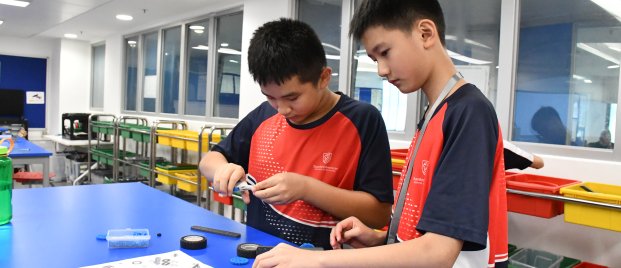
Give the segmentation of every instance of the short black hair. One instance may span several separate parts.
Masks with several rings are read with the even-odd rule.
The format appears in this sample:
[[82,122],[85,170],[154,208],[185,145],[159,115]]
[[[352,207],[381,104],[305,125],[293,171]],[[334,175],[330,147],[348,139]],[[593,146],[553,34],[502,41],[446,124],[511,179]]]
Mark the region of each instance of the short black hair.
[[319,81],[323,68],[327,66],[327,62],[324,49],[317,35],[309,25],[300,21],[284,18],[281,19],[265,23],[255,31],[250,43],[248,51],[248,62],[250,74],[253,76],[254,81],[262,85],[273,83],[280,85],[289,79],[297,75],[301,83],[311,82],[316,85]]
[[350,23],[350,30],[349,34],[354,36],[357,40],[361,39],[363,34],[371,27],[377,26],[381,26],[387,29],[397,29],[409,33],[412,29],[413,23],[421,19],[430,19],[435,23],[442,45],[445,46],[445,23],[442,8],[437,0],[364,0],[357,8],[353,17]]

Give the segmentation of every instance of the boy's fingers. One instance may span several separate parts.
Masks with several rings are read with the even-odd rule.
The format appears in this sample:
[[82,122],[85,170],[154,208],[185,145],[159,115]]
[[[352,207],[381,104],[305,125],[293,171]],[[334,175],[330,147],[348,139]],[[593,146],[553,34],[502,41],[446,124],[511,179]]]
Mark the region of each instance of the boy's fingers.
[[273,187],[278,184],[277,179],[273,176],[263,181],[259,182],[255,185],[255,189],[257,190],[261,190],[266,189]]
[[242,194],[242,200],[243,200],[245,204],[249,204],[250,202],[249,192],[247,191],[243,191]]
[[245,172],[243,171],[244,170],[236,167],[238,166],[235,166],[231,172],[230,178],[228,182],[227,189],[228,192],[226,193],[232,193],[235,186],[238,182],[244,178],[245,178]]

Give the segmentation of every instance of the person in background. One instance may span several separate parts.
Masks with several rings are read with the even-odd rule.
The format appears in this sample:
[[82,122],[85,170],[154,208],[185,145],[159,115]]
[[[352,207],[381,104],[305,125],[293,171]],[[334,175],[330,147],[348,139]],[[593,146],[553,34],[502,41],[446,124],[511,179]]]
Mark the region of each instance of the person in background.
[[544,166],[544,162],[542,158],[534,154],[528,152],[518,147],[514,144],[506,140],[503,140],[504,152],[505,170],[514,169],[518,169],[522,170],[530,167],[531,168],[539,169]]
[[550,106],[544,106],[537,110],[533,116],[531,120],[531,128],[537,132],[540,143],[553,144],[563,145],[567,144],[567,131],[561,119],[559,114],[556,109]]
[[[437,0],[366,0],[361,2],[351,22],[350,33],[362,42],[369,57],[377,62],[378,74],[393,84],[403,93],[407,94],[422,90],[431,104],[425,113],[430,120],[421,121],[405,162],[411,172],[402,172],[398,188],[399,196],[388,232],[374,230],[355,217],[347,218],[336,225],[331,232],[331,243],[334,249],[341,249],[345,243],[355,249],[323,251],[309,251],[282,244],[256,257],[253,267],[508,267],[507,207],[503,153],[503,141],[494,107],[478,88],[460,77],[445,48],[445,28],[443,11]],[[412,155],[419,140],[418,152]],[[402,187],[409,180],[409,187]],[[421,134],[423,124],[426,130]]]
[[354,100],[339,92],[332,92],[328,87],[332,74],[327,64],[324,49],[319,39],[310,26],[302,22],[289,19],[281,19],[266,23],[255,31],[248,50],[248,63],[250,72],[267,100],[242,119],[227,137],[203,157],[200,164],[201,172],[208,178],[213,178],[213,189],[223,195],[230,195],[238,183],[242,182],[254,185],[252,192],[243,192],[243,197],[247,204],[247,225],[298,244],[311,243],[318,247],[331,248],[330,237],[331,228],[344,218],[355,216],[376,229],[385,226],[389,220],[393,194],[390,152],[386,128],[380,112],[372,105]]
[[610,130],[606,129],[601,132],[598,142],[593,142],[588,144],[588,147],[601,148],[610,149],[614,149],[614,143],[611,142],[611,135]]

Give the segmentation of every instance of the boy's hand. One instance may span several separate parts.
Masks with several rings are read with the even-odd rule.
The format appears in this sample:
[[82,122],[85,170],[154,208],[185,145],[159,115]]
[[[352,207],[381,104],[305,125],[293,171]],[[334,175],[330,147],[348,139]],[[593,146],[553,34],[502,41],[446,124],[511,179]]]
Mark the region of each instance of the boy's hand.
[[[240,166],[232,163],[228,163],[220,166],[214,171],[213,186],[213,190],[223,195],[229,196],[233,193],[233,189],[237,182],[243,179],[245,180],[246,176],[244,169]],[[246,201],[246,198],[243,199]]]
[[381,245],[385,239],[386,235],[386,232],[379,232],[372,229],[363,224],[360,220],[354,217],[350,217],[340,222],[334,227],[332,229],[330,236],[330,242],[333,249],[341,249],[343,244],[348,244],[354,248],[371,247]]
[[263,202],[276,205],[287,204],[304,198],[306,191],[308,177],[296,173],[284,172],[275,175],[267,179],[256,184],[253,192],[256,197],[263,200]]
[[257,256],[253,264],[253,268],[274,267],[315,267],[317,262],[317,255],[322,253],[322,251],[305,250],[281,243],[272,249],[264,253]]

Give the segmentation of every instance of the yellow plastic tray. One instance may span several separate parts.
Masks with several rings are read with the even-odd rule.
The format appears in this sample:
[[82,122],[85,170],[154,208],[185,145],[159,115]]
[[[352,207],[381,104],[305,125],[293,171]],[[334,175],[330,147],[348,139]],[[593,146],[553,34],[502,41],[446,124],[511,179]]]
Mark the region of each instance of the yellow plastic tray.
[[[568,222],[596,227],[606,229],[617,231],[621,231],[621,211],[602,207],[573,203],[569,202],[565,202],[564,207],[564,213],[565,221]],[[560,189],[560,193],[564,196],[574,198],[612,204],[621,205],[621,186],[589,182],[565,187]],[[584,185],[594,192],[588,192],[579,186]]]
[[[157,174],[156,181],[169,185],[175,185],[178,183],[176,179],[166,175],[161,174]],[[178,173],[185,172],[192,170],[195,170],[195,168],[189,169],[182,169],[168,170],[157,167],[156,168],[157,171],[171,175],[173,175],[177,176]]]
[[[195,192],[197,189],[197,185],[183,181],[179,180],[177,182],[177,188],[188,192]],[[189,172],[185,172],[177,173],[176,176],[185,179],[195,182],[197,182],[197,172],[195,171],[191,171]],[[201,176],[202,180],[201,183],[201,188],[203,191],[207,189],[207,182],[205,177]]]
[[[198,139],[199,133],[195,131],[189,130],[157,130],[157,133],[162,134],[184,138],[192,139],[197,141],[189,141],[181,139],[159,136],[158,141],[159,144],[171,146],[176,148],[185,149],[192,151],[198,151]],[[209,145],[209,138],[207,133],[203,133],[203,151],[208,151]],[[212,136],[213,139],[212,142],[218,142],[222,139],[219,133],[214,133]]]

